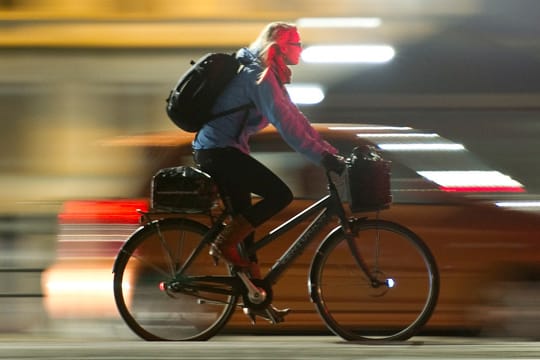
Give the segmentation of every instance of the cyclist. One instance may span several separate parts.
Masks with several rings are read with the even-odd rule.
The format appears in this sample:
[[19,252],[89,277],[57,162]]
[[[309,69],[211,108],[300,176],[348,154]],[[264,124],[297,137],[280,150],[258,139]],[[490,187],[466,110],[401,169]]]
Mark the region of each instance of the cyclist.
[[[203,126],[197,134],[193,142],[194,158],[197,164],[215,180],[222,194],[228,194],[235,215],[218,236],[211,247],[210,254],[220,258],[237,267],[248,268],[253,278],[261,278],[256,256],[248,260],[243,258],[237,246],[240,242],[253,243],[253,230],[286,207],[294,199],[291,191],[286,184],[269,169],[249,155],[249,137],[270,124],[276,127],[283,139],[295,150],[326,169],[341,173],[344,167],[343,158],[338,155],[338,150],[322,138],[288,96],[285,86],[291,79],[290,65],[298,64],[302,49],[300,36],[295,25],[282,22],[274,22],[267,25],[249,47],[240,49],[236,54],[242,66],[238,74],[227,87],[214,106],[213,112],[218,113],[251,102],[254,106],[246,110],[216,118]],[[257,194],[261,199],[253,204],[251,194]]]

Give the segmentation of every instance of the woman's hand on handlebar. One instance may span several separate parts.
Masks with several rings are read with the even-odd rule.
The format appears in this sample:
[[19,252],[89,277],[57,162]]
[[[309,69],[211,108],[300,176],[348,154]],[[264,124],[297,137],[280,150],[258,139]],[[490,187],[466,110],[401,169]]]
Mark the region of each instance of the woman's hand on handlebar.
[[341,175],[345,169],[346,164],[345,160],[342,156],[338,155],[334,155],[328,152],[325,152],[322,157],[321,164],[326,170],[326,171],[330,171],[334,172],[339,175]]

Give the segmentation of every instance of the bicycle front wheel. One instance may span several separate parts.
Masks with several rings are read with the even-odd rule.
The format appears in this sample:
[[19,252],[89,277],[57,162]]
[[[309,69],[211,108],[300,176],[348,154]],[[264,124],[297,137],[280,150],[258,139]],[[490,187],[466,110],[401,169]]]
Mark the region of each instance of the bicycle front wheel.
[[[230,269],[226,264],[214,265],[212,259],[207,252],[208,248],[201,243],[208,228],[202,224],[186,219],[167,219],[150,223],[136,231],[125,244],[119,253],[114,268],[114,295],[119,312],[126,323],[137,335],[147,340],[167,340],[171,341],[194,340],[205,340],[216,334],[227,322],[234,310],[236,302],[236,296],[193,290],[171,293],[164,290],[161,284],[176,280],[181,275],[183,279],[188,279],[192,276],[209,275],[230,276]],[[188,258],[192,259],[189,265],[181,272]],[[198,248],[198,253],[193,252]]]
[[371,340],[375,341],[404,340],[410,338],[427,322],[435,308],[439,291],[439,276],[437,267],[431,252],[417,235],[400,225],[392,222],[381,220],[357,220],[353,225],[353,236],[346,236],[342,229],[337,229],[320,247],[312,263],[310,278],[310,289],[316,308],[328,327],[337,335],[347,340]]

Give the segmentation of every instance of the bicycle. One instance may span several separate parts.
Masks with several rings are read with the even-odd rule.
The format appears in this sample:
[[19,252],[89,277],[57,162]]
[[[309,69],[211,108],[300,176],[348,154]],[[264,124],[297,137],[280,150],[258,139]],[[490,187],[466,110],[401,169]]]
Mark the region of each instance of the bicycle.
[[[313,204],[262,237],[246,250],[246,254],[254,254],[306,219],[315,218],[274,264],[262,279],[251,279],[247,272],[214,261],[208,253],[209,245],[223,227],[223,222],[232,214],[226,204],[213,219],[210,226],[188,218],[183,213],[180,217],[152,220],[150,213],[141,213],[147,222],[134,232],[120,249],[114,264],[114,296],[120,314],[131,330],[145,340],[206,340],[217,334],[226,324],[237,307],[243,308],[244,312],[268,310],[273,298],[272,287],[288,267],[306,248],[320,231],[335,218],[339,219],[338,225],[326,235],[314,255],[309,272],[308,287],[310,297],[326,326],[335,334],[346,340],[371,340],[376,341],[405,340],[415,335],[428,320],[435,309],[439,291],[439,275],[435,259],[426,245],[416,234],[402,225],[378,218],[360,217],[347,217],[344,206],[330,172],[326,172],[329,193]],[[266,311],[272,323],[281,321]]]

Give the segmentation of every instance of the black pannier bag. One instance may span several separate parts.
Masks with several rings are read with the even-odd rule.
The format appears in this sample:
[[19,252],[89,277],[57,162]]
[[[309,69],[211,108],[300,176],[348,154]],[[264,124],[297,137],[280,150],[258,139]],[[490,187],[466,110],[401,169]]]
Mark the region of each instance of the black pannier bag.
[[360,147],[356,147],[351,154],[351,161],[347,164],[349,197],[349,205],[352,212],[357,212],[376,211],[389,208],[392,201],[391,188],[390,189],[391,162],[384,160],[375,147],[367,145]]
[[196,168],[187,166],[180,166],[161,169],[156,173],[152,179],[151,190],[151,206],[152,210],[179,212],[186,213],[207,213],[215,205],[218,195],[217,186],[210,176]]

